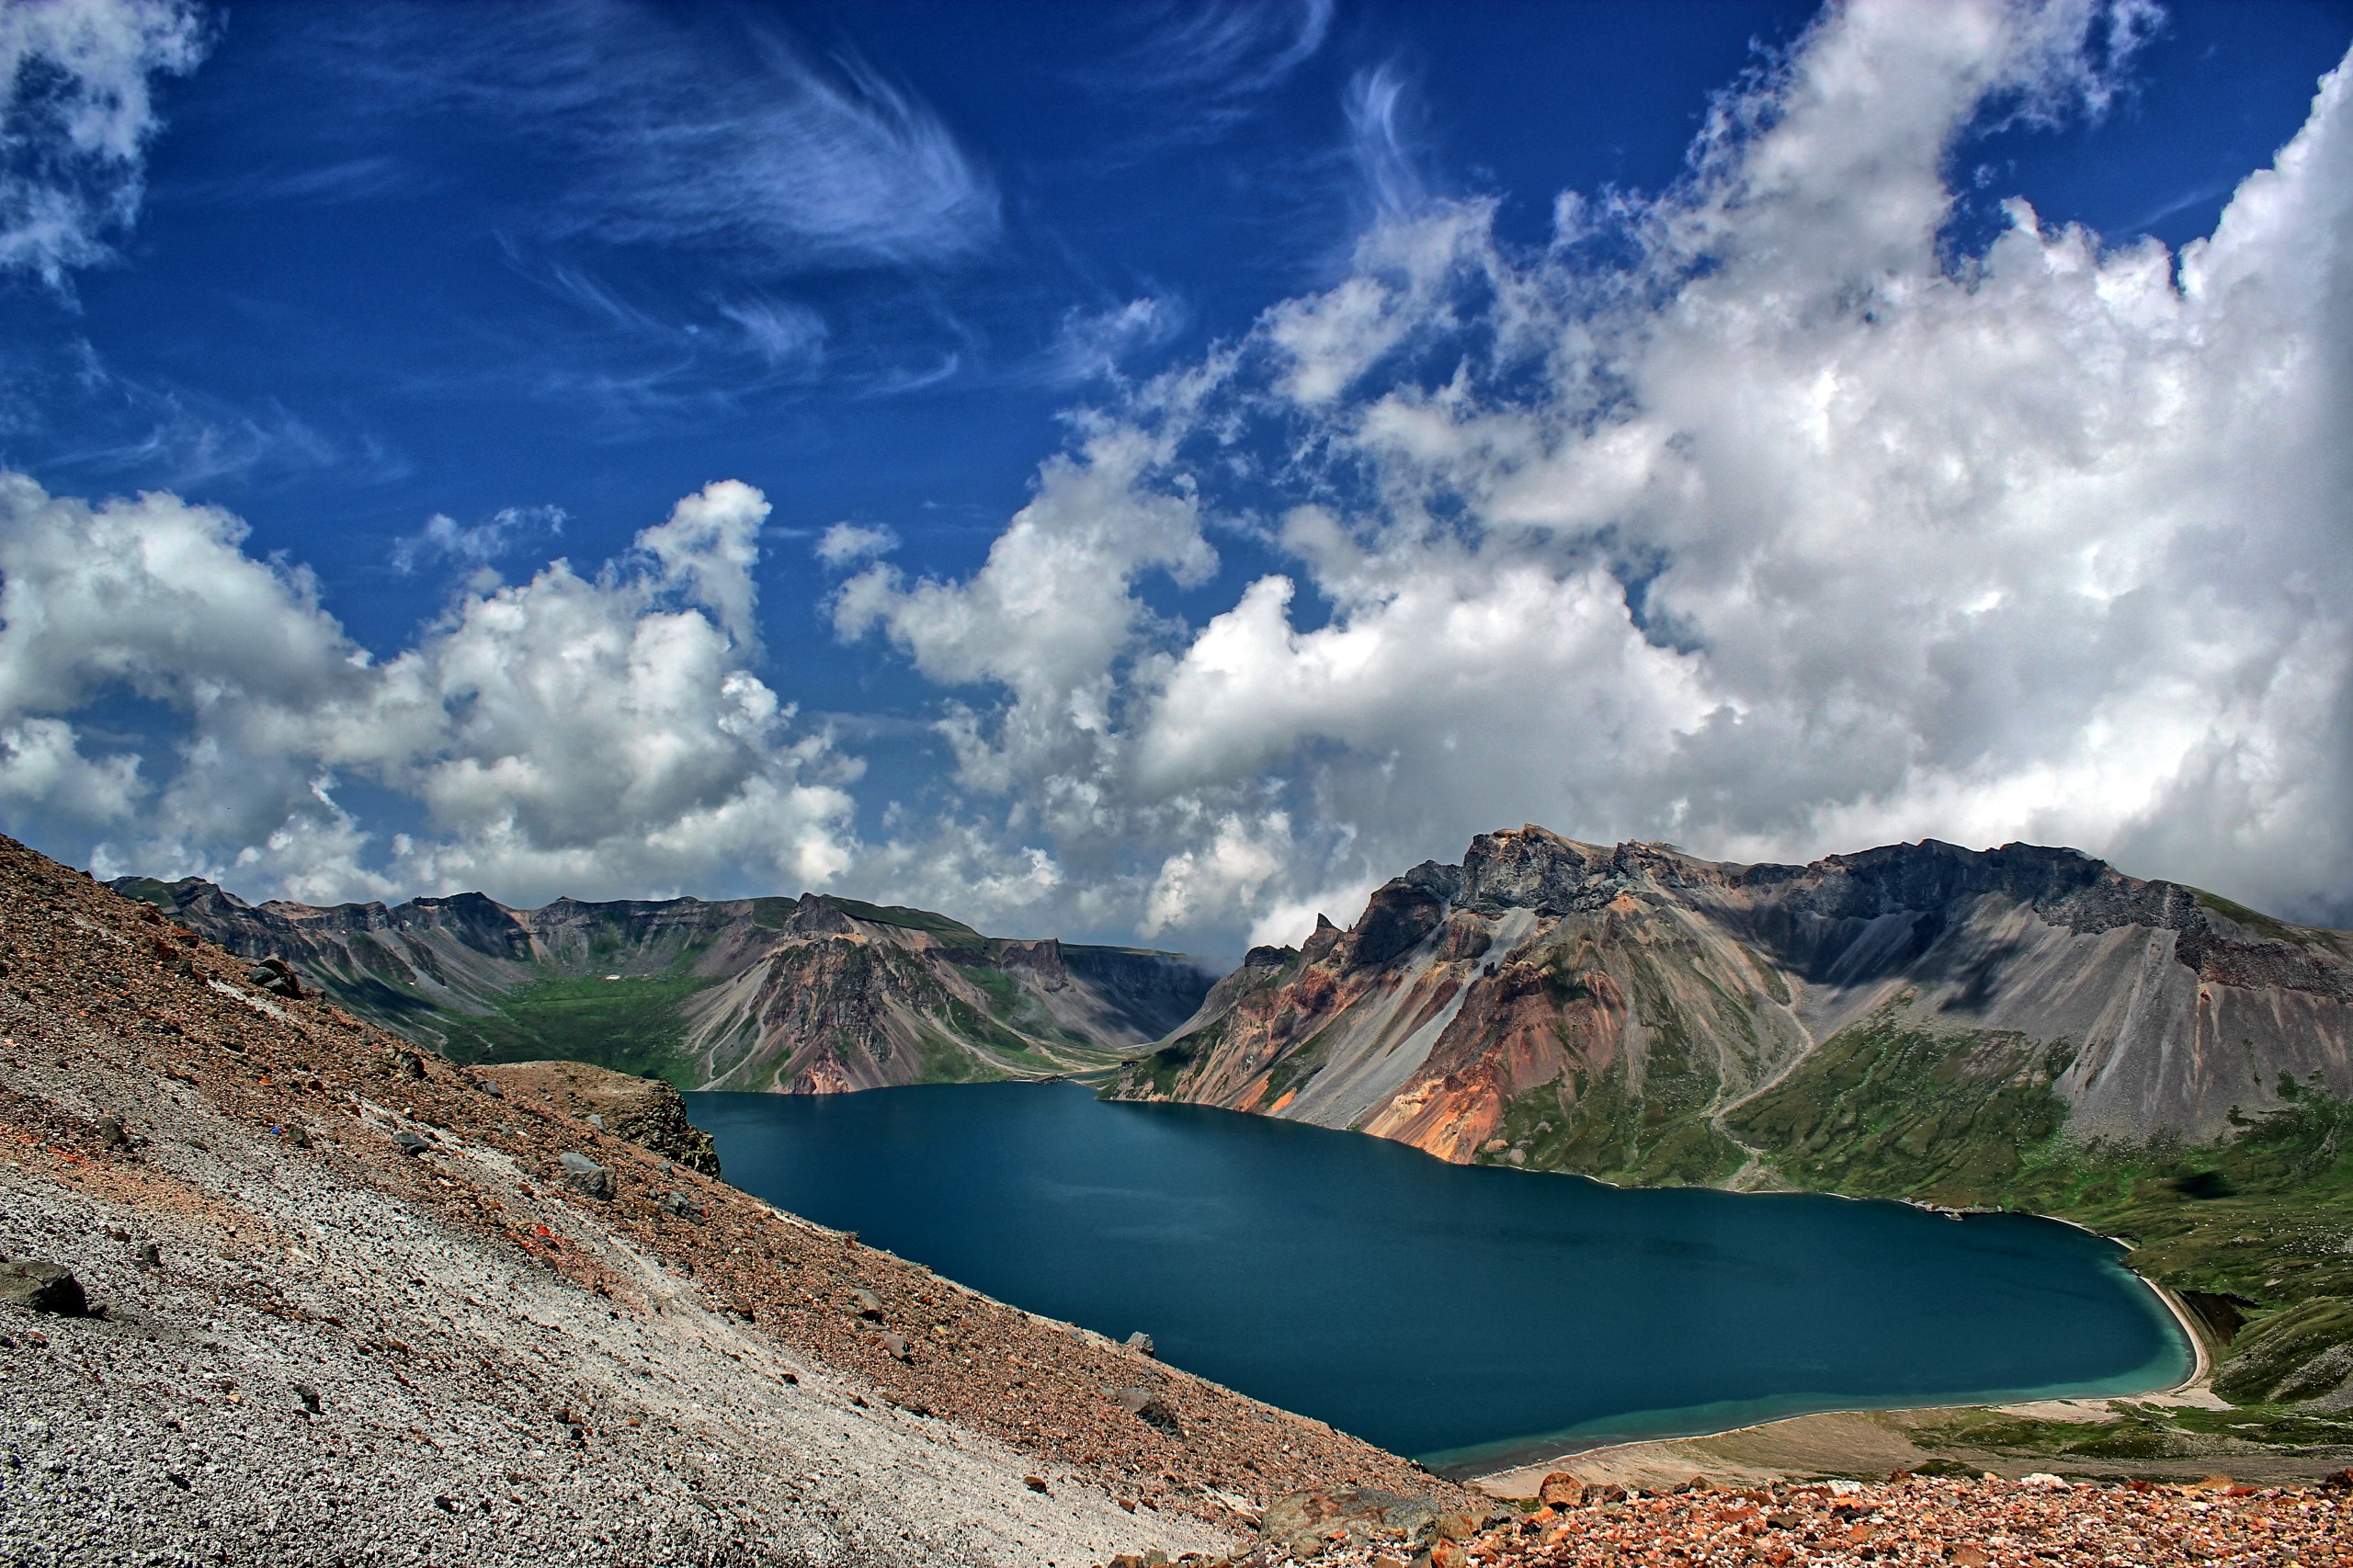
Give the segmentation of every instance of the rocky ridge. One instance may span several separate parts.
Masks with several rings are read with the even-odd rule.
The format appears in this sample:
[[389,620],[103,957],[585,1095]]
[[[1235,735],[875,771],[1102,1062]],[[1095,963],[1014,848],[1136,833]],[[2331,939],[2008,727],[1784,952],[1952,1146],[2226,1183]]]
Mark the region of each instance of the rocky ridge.
[[0,1560],[35,1563],[195,1562],[1036,1563],[1104,1562],[1121,1550],[1222,1554],[1250,1538],[1258,1508],[1299,1488],[1364,1485],[1460,1496],[1403,1460],[1188,1375],[1089,1332],[1025,1313],[762,1203],[574,1114],[565,1102],[425,1052],[315,994],[290,998],[248,983],[249,962],[10,841],[0,847],[0,1255],[68,1270],[91,1303],[77,1312],[0,1303]]
[[901,1084],[1050,1076],[1106,1066],[1193,1012],[1212,980],[1194,960],[1150,950],[989,937],[943,915],[821,895],[710,902],[689,898],[592,903],[566,899],[532,910],[508,908],[479,893],[322,907],[276,901],[253,906],[205,881],[121,877],[110,884],[242,957],[285,961],[301,982],[369,1021],[461,1061],[583,1060],[629,1074],[655,1074],[682,1087],[830,1093]]

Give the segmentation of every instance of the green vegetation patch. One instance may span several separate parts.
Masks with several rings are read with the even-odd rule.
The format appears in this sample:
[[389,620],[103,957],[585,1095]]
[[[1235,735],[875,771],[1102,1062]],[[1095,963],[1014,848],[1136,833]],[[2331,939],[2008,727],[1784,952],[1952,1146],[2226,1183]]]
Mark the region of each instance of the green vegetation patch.
[[2201,906],[2264,937],[2306,948],[2333,946],[2322,933],[2285,923],[2222,896],[2203,890],[2192,890],[2197,903]]
[[520,986],[497,999],[494,1012],[484,1016],[443,1014],[439,1021],[447,1034],[449,1053],[462,1061],[504,1062],[551,1059],[574,1060],[636,1074],[664,1077],[684,1088],[694,1080],[686,1054],[686,1006],[694,994],[715,982],[700,977],[669,975],[609,981],[599,979],[546,980]]
[[2030,1159],[2060,1140],[2067,1108],[2051,1085],[2072,1060],[2072,1047],[2029,1041],[2019,1035],[1975,1030],[1924,1030],[1908,1025],[1892,1006],[1832,1038],[1777,1085],[1725,1116],[1733,1135],[1767,1152],[1782,1174],[1797,1185],[1859,1196],[1915,1196],[1957,1205],[1994,1204],[2010,1197]]

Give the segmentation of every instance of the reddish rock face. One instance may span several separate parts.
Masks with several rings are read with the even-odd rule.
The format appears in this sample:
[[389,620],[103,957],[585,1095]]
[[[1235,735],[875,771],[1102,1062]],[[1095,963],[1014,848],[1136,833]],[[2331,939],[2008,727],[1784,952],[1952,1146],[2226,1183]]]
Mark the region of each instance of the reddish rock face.
[[1298,952],[1275,951],[1219,987],[1195,1019],[1131,1067],[1115,1092],[1229,1106],[1396,1138],[1453,1161],[1491,1160],[1651,1181],[1727,1183],[1788,1153],[1739,1137],[1739,1108],[1811,1064],[1824,1046],[1871,1028],[1956,1051],[1957,1072],[2050,1098],[2053,1115],[2086,1134],[2210,1138],[2225,1130],[2233,1106],[2248,1115],[2277,1105],[2279,1075],[2353,1096],[2353,937],[2275,922],[2184,887],[2131,879],[2075,851],[2013,845],[1982,854],[1927,840],[1796,866],[1711,864],[1663,845],[1589,846],[1530,827],[1476,837],[1460,867],[1426,863],[1382,887],[1346,932],[1324,921]]

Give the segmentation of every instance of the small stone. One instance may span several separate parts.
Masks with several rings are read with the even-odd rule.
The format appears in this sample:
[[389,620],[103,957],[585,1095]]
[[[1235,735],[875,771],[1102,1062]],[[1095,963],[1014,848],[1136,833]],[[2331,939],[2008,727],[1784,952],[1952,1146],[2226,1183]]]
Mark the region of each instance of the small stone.
[[674,1191],[665,1196],[660,1201],[660,1207],[666,1212],[682,1219],[698,1220],[703,1215],[700,1206],[684,1193]]
[[588,1196],[608,1200],[615,1193],[615,1181],[612,1172],[584,1153],[566,1151],[561,1157],[563,1179]]
[[851,1301],[856,1315],[871,1321],[881,1319],[884,1305],[878,1295],[870,1290],[860,1288],[851,1291]]
[[404,1130],[393,1136],[392,1142],[403,1154],[414,1157],[426,1153],[431,1147],[431,1142],[414,1131]]
[[82,1286],[68,1267],[57,1264],[27,1259],[0,1264],[0,1302],[63,1316],[85,1316],[89,1305]]
[[601,1113],[591,1112],[585,1119],[588,1123],[599,1132],[607,1131],[607,1127],[605,1119]]
[[1169,1436],[1182,1437],[1182,1428],[1174,1412],[1156,1393],[1145,1388],[1129,1388],[1119,1392],[1113,1397],[1120,1405],[1147,1425]]
[[128,1145],[129,1140],[121,1118],[108,1114],[99,1118],[95,1125],[102,1146],[108,1148],[121,1148]]
[[160,1267],[161,1264],[159,1248],[155,1243],[149,1241],[139,1244],[133,1250],[134,1259],[142,1268],[150,1269]]
[[1140,1355],[1147,1357],[1154,1356],[1155,1349],[1154,1341],[1149,1334],[1138,1331],[1130,1335],[1124,1343],[1124,1348]]
[[1031,1491],[1042,1494],[1048,1492],[1048,1483],[1042,1477],[1032,1474],[1024,1476],[1024,1483]]
[[881,1332],[878,1336],[884,1349],[896,1359],[904,1362],[911,1359],[912,1347],[908,1340],[895,1332],[886,1330]]

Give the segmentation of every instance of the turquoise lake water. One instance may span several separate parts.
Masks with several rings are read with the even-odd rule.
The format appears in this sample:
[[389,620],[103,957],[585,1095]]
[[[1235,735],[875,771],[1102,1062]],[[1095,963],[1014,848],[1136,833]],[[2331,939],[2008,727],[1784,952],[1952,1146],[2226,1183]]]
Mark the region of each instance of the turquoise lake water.
[[1450,1165],[1387,1141],[1202,1108],[1106,1103],[1078,1085],[1001,1084],[880,1090],[835,1096],[690,1094],[691,1117],[714,1136],[729,1182],[1018,1306],[1118,1336],[1148,1331],[1164,1360],[1459,1474],[1603,1442],[1705,1431],[1805,1411],[2143,1392],[2181,1381],[2192,1358],[2169,1313],[2107,1242],[2052,1221],[2005,1215],[1954,1221],[1895,1203],[1688,1190],[1622,1190],[1578,1178]]

